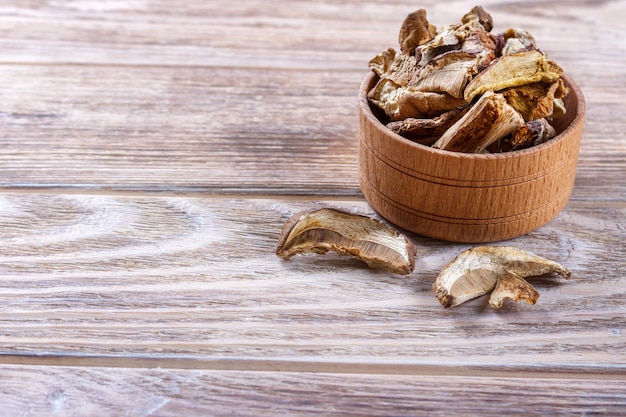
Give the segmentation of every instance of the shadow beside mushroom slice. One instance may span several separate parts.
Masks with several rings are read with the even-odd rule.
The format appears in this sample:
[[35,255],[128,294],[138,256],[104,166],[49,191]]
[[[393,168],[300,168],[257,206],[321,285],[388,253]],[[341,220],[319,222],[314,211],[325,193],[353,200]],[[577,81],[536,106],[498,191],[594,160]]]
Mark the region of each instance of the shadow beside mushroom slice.
[[470,249],[463,252],[459,255],[442,270],[433,285],[433,290],[440,303],[445,307],[453,307],[493,291],[489,301],[493,307],[498,308],[502,306],[505,299],[510,299],[518,302],[522,300],[534,305],[540,294],[523,278],[555,273],[567,279],[571,278],[570,273],[564,266],[526,251],[512,247],[483,246]]

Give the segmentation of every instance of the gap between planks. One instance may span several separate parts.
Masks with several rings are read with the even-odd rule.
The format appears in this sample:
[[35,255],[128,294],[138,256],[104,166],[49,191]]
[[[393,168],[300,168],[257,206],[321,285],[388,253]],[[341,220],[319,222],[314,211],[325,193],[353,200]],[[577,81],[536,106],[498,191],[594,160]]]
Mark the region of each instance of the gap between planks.
[[21,187],[0,187],[0,194],[17,195],[76,195],[122,197],[154,197],[165,198],[169,197],[182,198],[237,199],[273,199],[307,201],[365,201],[360,191],[338,193],[330,190],[325,191],[316,189],[308,193],[295,193],[291,190],[269,189],[265,190],[247,189],[236,191],[229,190],[221,191],[216,189],[175,187],[157,188],[118,188],[91,186],[78,187],[74,186],[25,186]]
[[0,365],[55,366],[97,368],[164,369],[222,371],[233,371],[297,373],[356,374],[385,375],[444,376],[455,377],[524,378],[546,379],[607,380],[626,381],[626,365],[602,366],[575,365],[537,366],[528,366],[521,364],[512,364],[506,367],[491,367],[487,365],[472,365],[453,364],[443,365],[424,363],[380,363],[333,361],[302,361],[286,359],[171,357],[119,356],[97,356],[39,355],[1,354]]
[[179,69],[183,68],[192,69],[231,70],[268,71],[325,73],[331,71],[334,73],[345,73],[362,72],[364,77],[368,72],[369,68],[361,66],[357,67],[331,68],[299,66],[290,67],[278,66],[249,66],[197,64],[185,64],[123,63],[104,63],[100,62],[64,61],[4,61],[0,59],[0,66],[22,66],[45,67],[61,67],[65,66],[78,67],[121,68],[150,68]]
[[[110,188],[112,187],[100,188],[87,186],[83,187],[67,186],[26,186],[0,188],[0,194],[15,195],[71,195],[125,197],[133,197],[178,198],[226,200],[235,199],[263,200],[276,199],[283,201],[320,201],[365,202],[364,197],[359,190],[352,193],[339,193],[330,191],[316,190],[310,193],[295,193],[290,190],[253,190],[249,189],[237,191],[222,191],[210,189],[204,189],[177,187],[172,187],[161,189],[150,189]],[[626,201],[607,201],[601,200],[589,201],[570,198],[568,205],[573,205],[579,208],[608,208],[621,209],[626,208]]]

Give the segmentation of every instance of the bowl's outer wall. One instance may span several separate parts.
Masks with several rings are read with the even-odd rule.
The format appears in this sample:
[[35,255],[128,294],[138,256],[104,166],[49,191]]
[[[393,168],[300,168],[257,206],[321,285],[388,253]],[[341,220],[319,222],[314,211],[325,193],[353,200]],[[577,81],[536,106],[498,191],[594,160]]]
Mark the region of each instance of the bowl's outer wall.
[[559,135],[546,143],[526,150],[489,155],[465,154],[438,150],[415,143],[391,132],[373,114],[366,95],[377,80],[376,74],[370,73],[362,83],[360,91],[360,113],[359,167],[361,189],[369,204],[383,217],[400,227],[425,236],[456,242],[489,242],[512,238],[532,231],[546,223],[562,210],[569,199],[573,188],[585,110],[584,98],[578,86],[566,77],[565,81],[570,90],[565,102],[568,114],[555,126]]

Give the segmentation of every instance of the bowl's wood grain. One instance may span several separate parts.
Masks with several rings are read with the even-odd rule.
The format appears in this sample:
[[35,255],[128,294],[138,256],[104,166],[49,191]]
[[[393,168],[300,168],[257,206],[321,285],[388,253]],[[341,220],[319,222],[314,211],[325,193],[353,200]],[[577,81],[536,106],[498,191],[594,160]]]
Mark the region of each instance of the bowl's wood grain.
[[564,77],[570,92],[565,101],[567,115],[556,124],[558,136],[544,144],[523,150],[497,154],[467,154],[444,151],[417,144],[392,132],[383,125],[374,114],[367,99],[367,93],[377,80],[377,76],[371,72],[362,83],[360,91],[360,125],[359,164],[361,189],[370,205],[387,220],[401,227],[419,234],[439,239],[460,242],[485,242],[503,240],[527,233],[548,222],[566,205],[573,188],[585,110],[584,97],[578,86],[570,79]]

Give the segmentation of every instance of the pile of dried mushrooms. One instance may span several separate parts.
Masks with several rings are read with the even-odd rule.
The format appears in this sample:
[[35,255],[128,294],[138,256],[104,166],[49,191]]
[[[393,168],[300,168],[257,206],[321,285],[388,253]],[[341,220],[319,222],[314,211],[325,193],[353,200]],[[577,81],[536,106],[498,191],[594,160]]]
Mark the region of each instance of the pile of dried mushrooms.
[[563,70],[537,48],[535,40],[531,34],[523,30],[509,29],[500,34],[492,35],[493,21],[491,15],[479,5],[463,16],[460,23],[438,29],[427,20],[425,9],[420,9],[408,15],[402,24],[399,35],[400,52],[390,48],[372,59],[368,65],[380,78],[368,94],[368,99],[385,113],[387,127],[402,136],[422,144],[445,150],[470,153],[503,152],[526,148],[542,143],[554,137],[556,133],[550,122],[566,114],[563,98],[569,92],[562,79]]

